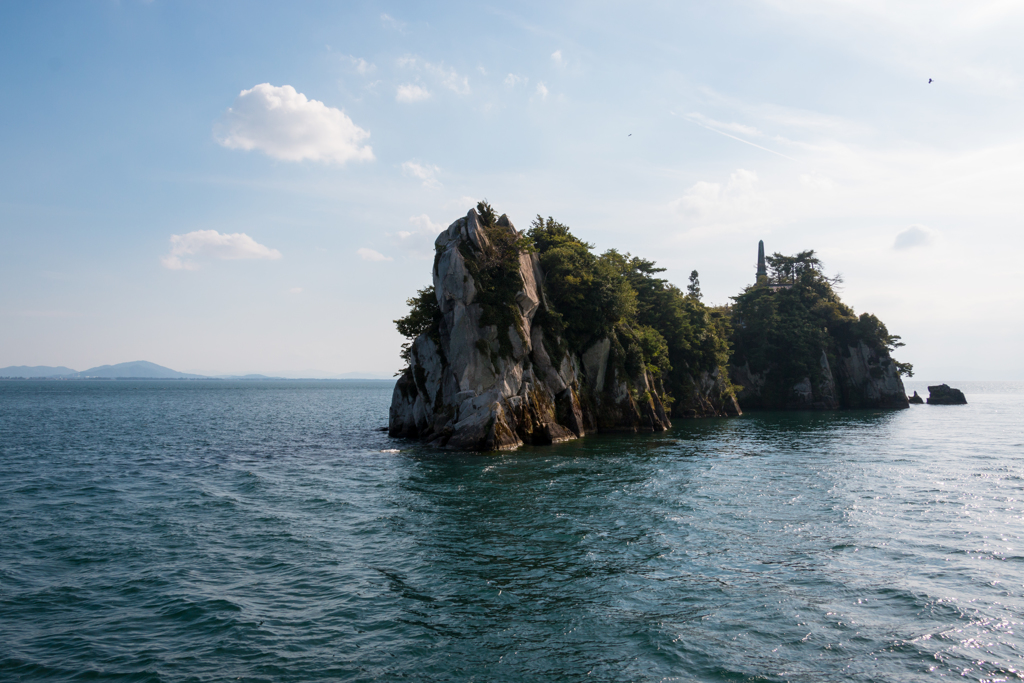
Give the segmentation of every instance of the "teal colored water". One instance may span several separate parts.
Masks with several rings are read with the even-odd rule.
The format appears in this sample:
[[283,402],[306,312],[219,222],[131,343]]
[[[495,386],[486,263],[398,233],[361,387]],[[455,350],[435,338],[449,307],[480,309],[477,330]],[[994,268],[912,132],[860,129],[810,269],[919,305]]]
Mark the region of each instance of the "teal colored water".
[[575,443],[498,455],[453,454],[393,440],[377,430],[386,423],[390,383],[326,382],[0,382],[0,680],[7,681],[841,681],[1018,680],[1024,670],[1024,397],[1019,384],[967,386],[969,406],[917,406],[905,411],[820,414],[751,414],[738,419],[681,421],[666,435],[590,437]]

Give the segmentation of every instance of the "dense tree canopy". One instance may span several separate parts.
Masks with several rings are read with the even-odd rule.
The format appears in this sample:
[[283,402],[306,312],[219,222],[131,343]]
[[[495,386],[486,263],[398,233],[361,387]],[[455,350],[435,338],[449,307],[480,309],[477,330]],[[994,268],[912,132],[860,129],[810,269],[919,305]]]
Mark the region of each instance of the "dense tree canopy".
[[[811,249],[789,257],[778,253],[766,258],[773,287],[758,283],[734,298],[733,305],[715,309],[702,304],[698,272],[692,271],[685,293],[658,275],[665,271],[652,261],[611,250],[599,254],[556,219],[538,216],[522,237],[484,201],[476,208],[490,245],[483,254],[465,253],[467,266],[476,284],[484,324],[521,331],[515,298],[522,286],[519,259],[522,252],[536,252],[545,275],[543,303],[534,320],[546,329],[545,343],[555,358],[567,353],[582,354],[595,343],[606,338],[611,341],[611,361],[633,378],[646,368],[660,384],[667,401],[691,395],[693,378],[702,372],[725,371],[727,364],[748,365],[753,374],[767,372],[767,383],[760,392],[768,404],[784,405],[795,384],[808,377],[817,383],[823,372],[820,360],[823,352],[832,364],[839,353],[862,342],[885,355],[903,345],[876,316],[865,313],[859,316],[836,295],[835,287],[841,278],[825,276],[823,265]],[[440,315],[433,287],[428,287],[409,300],[410,314],[395,321],[400,332],[410,340],[423,333],[437,334]],[[502,355],[512,352],[506,335],[499,335]],[[893,361],[901,374],[912,375],[912,365]],[[402,354],[408,361],[408,345]]]
[[[667,402],[690,391],[693,373],[721,369],[722,378],[729,356],[727,317],[701,303],[696,271],[691,276],[687,294],[657,275],[665,270],[645,259],[613,250],[597,255],[592,246],[573,235],[569,227],[551,218],[537,217],[522,238],[499,220],[491,206],[484,201],[476,209],[491,246],[484,254],[465,254],[467,265],[476,283],[479,303],[484,307],[482,322],[505,328],[518,324],[514,297],[521,287],[518,257],[521,252],[537,252],[545,277],[543,285],[546,303],[537,314],[537,322],[550,332],[544,337],[557,357],[570,350],[578,355],[606,337],[612,344],[611,361],[634,377],[646,368],[662,385]],[[395,321],[400,333],[410,340],[423,333],[437,334],[440,315],[433,287],[427,287],[409,300],[410,314]],[[403,347],[403,357],[408,361],[409,343]]]
[[593,254],[593,247],[572,235],[568,227],[552,219],[537,216],[527,234],[539,253],[545,276],[545,289],[552,310],[545,312],[571,348],[581,352],[597,341],[606,337],[612,340],[613,357],[633,374],[642,362],[663,384],[668,395],[678,397],[689,390],[693,372],[723,368],[729,358],[728,327],[725,317],[700,303],[699,297],[687,295],[656,274],[665,271],[652,261],[611,250],[599,255]]

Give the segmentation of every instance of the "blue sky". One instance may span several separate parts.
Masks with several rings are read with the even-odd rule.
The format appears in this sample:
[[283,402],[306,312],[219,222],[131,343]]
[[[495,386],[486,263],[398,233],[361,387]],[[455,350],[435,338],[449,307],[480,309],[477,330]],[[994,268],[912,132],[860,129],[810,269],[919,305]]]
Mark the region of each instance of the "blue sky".
[[657,260],[678,285],[697,268],[707,302],[723,303],[752,281],[758,238],[770,253],[817,249],[829,271],[844,274],[843,298],[858,311],[874,312],[908,343],[897,357],[915,364],[921,379],[1024,379],[1021,265],[1024,213],[1024,91],[1022,85],[1024,6],[1011,2],[766,1],[697,3],[365,3],[154,2],[0,3],[0,337],[0,365],[63,365],[78,369],[139,358],[198,373],[322,374],[395,371],[401,341],[392,324],[416,289],[429,284],[432,237],[483,197],[523,229],[537,213],[560,219],[601,250],[613,247]]

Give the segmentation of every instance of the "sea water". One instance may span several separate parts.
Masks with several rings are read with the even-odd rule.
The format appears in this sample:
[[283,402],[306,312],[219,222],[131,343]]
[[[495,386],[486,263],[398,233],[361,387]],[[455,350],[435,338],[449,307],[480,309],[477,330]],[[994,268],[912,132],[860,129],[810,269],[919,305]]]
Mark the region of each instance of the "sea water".
[[960,385],[971,402],[965,406],[913,406],[910,410],[819,413],[753,413],[734,419],[677,420],[670,432],[650,435],[597,435],[572,443],[499,454],[452,453],[388,438],[385,427],[392,386],[389,382],[0,381],[0,681],[840,681],[1019,680],[1024,674],[1024,384]]

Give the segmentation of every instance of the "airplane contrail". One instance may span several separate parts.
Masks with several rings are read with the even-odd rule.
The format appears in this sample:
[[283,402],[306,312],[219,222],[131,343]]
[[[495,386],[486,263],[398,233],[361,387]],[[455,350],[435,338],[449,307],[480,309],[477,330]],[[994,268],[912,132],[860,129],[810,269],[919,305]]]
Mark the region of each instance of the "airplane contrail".
[[798,163],[803,163],[789,156],[735,136],[716,129],[699,122],[689,117],[683,116],[684,119],[706,129],[737,141],[744,143],[759,149],[776,155]]

